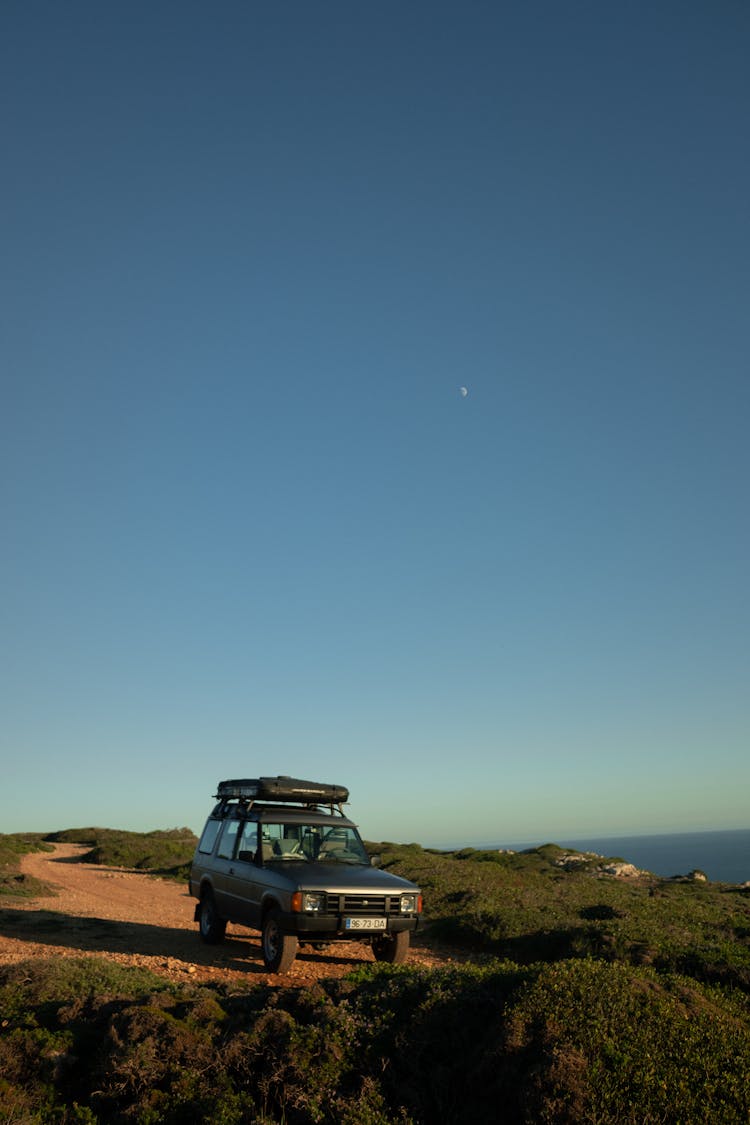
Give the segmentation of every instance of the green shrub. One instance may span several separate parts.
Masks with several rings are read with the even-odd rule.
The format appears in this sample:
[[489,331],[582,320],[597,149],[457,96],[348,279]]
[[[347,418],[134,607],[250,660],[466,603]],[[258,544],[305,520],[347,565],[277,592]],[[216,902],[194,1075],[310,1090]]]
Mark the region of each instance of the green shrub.
[[0,896],[15,897],[32,897],[53,894],[52,889],[41,881],[30,876],[20,873],[20,856],[33,852],[52,851],[51,847],[43,842],[41,834],[31,833],[19,833],[17,834],[0,834]]
[[571,961],[542,969],[516,1000],[506,1032],[506,1050],[516,1055],[519,1080],[517,1097],[527,1119],[542,1122],[611,1122],[620,1125],[645,1125],[652,1122],[746,1122],[750,1113],[750,1024],[746,1005],[683,978],[620,965],[607,965],[590,961]]

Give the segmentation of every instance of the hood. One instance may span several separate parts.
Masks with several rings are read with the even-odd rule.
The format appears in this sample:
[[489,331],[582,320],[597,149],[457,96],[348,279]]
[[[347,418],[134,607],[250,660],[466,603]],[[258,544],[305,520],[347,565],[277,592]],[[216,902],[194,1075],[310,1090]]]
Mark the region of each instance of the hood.
[[334,894],[359,892],[363,893],[394,894],[411,891],[420,891],[415,884],[401,877],[380,869],[361,865],[339,863],[300,865],[294,874],[285,867],[284,875],[293,877],[295,882],[301,888],[312,891],[319,890]]

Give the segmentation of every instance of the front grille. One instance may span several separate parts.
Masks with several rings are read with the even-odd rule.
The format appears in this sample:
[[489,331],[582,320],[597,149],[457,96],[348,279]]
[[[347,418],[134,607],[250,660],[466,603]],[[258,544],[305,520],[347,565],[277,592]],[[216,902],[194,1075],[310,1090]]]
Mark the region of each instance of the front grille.
[[380,916],[400,913],[400,896],[366,895],[336,895],[328,893],[326,897],[326,913],[331,914],[362,915],[369,915]]

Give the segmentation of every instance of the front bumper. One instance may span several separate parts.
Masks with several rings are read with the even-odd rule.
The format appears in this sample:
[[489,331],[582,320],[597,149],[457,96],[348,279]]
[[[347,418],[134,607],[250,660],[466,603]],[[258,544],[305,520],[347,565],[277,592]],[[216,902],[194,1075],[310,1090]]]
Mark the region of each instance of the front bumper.
[[388,916],[386,929],[372,930],[346,930],[345,925],[345,916],[307,913],[283,912],[280,918],[280,925],[284,932],[301,936],[318,937],[331,940],[351,940],[358,941],[387,936],[406,931],[415,932],[419,929],[421,921],[420,916]]

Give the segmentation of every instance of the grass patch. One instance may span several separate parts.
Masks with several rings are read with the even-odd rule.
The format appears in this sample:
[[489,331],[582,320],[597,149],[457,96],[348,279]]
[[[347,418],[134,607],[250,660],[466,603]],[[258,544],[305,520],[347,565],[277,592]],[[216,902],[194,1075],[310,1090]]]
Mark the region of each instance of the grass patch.
[[0,967],[0,1018],[12,1020],[48,1004],[57,1005],[90,997],[102,998],[123,997],[134,999],[169,990],[170,982],[148,970],[121,965],[99,957],[77,958],[57,957],[37,960],[31,959]]
[[52,889],[38,879],[20,873],[20,860],[23,855],[33,852],[53,851],[51,847],[43,841],[42,834],[32,833],[19,833],[17,834],[0,834],[0,896],[9,897],[33,897],[53,894]]

